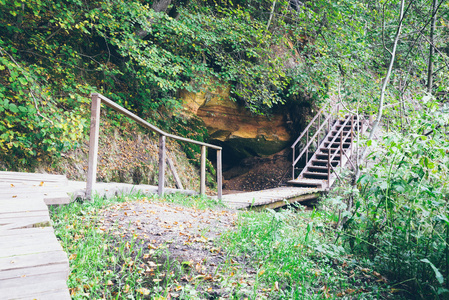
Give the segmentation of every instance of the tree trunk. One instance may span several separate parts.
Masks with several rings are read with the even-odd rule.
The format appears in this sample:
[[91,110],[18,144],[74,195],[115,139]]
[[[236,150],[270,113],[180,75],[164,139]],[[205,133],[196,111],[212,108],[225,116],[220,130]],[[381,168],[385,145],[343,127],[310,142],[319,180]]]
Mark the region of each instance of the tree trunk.
[[171,0],[162,0],[158,1],[155,1],[152,6],[152,9],[156,12],[166,12],[166,11],[168,7],[171,3]]
[[276,2],[276,0],[274,0],[273,3],[271,10],[271,11],[267,25],[267,26],[266,30],[268,31],[270,24],[271,23],[275,8]]
[[[391,76],[392,70],[395,60],[396,53],[398,41],[399,41],[403,23],[404,15],[404,4],[405,0],[401,0],[399,23],[394,41],[393,48],[391,52],[391,56],[388,70],[383,82],[381,90],[380,99],[378,107],[378,113],[369,136],[370,141],[373,137],[381,121],[383,115],[383,111],[385,98],[386,89],[389,82]],[[360,161],[363,161],[368,151],[368,147],[365,147],[361,155]],[[356,182],[360,174],[360,168],[356,172],[355,178]]]
[[[172,0],[161,0],[159,1],[155,1],[152,6],[152,9],[156,12],[166,12],[169,5],[171,4]],[[143,38],[149,34],[150,33],[141,28],[136,33],[136,34],[138,37]],[[152,23],[152,18],[150,18],[146,20],[150,23]]]
[[431,29],[430,34],[429,57],[428,66],[427,87],[427,92],[430,94],[432,91],[433,79],[432,75],[433,71],[433,66],[434,46],[434,33],[436,20],[438,0],[433,0],[432,14]]

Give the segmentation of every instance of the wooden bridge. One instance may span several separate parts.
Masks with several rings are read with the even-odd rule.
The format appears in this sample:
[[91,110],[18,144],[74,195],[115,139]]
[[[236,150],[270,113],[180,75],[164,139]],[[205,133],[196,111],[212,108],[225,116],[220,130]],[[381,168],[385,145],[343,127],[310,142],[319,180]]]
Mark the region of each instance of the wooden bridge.
[[53,229],[50,225],[50,218],[47,205],[69,203],[70,199],[66,191],[69,182],[65,176],[55,175],[19,173],[9,172],[0,172],[0,299],[70,299],[69,293],[66,282],[69,274],[69,262],[67,256],[55,236]]
[[[230,207],[238,209],[253,209],[276,208],[292,203],[317,199],[322,192],[330,188],[338,175],[337,170],[349,162],[354,149],[354,140],[357,132],[363,134],[366,129],[366,122],[353,116],[339,118],[334,114],[325,114],[324,110],[320,110],[293,145],[292,179],[286,186],[260,191],[223,195],[221,189],[221,148],[216,146],[168,134],[148,123],[101,95],[93,93],[88,177],[87,184],[83,182],[68,181],[65,176],[57,175],[4,172],[0,173],[0,299],[70,299],[66,281],[70,271],[67,256],[54,234],[47,206],[66,204],[77,197],[89,198],[94,194],[108,196],[139,191],[143,194],[162,194],[178,192],[186,194],[198,194],[198,192],[183,189],[178,179],[176,189],[164,188],[164,179],[166,159],[165,152],[165,137],[201,145],[201,181],[199,194],[205,194],[205,167],[206,147],[217,150],[217,197]],[[101,102],[132,119],[144,126],[160,134],[159,173],[159,186],[125,184],[121,183],[95,183],[100,111]],[[314,132],[312,125],[318,120]],[[172,169],[176,179],[177,173]],[[299,165],[304,161],[304,167]],[[296,176],[298,169],[300,173]]]

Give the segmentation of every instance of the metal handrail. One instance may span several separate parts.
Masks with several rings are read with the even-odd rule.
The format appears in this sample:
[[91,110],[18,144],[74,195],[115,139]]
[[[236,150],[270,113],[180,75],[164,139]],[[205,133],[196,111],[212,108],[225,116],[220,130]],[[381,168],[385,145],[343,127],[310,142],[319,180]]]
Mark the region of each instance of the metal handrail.
[[[337,176],[338,178],[339,176],[336,172],[334,167],[333,167],[331,162],[333,161],[335,157],[338,152],[340,153],[340,165],[342,165],[343,154],[344,154],[353,167],[354,168],[355,168],[352,162],[343,148],[343,140],[347,139],[350,134],[351,136],[351,143],[350,147],[352,146],[354,121],[354,117],[352,116],[351,118],[347,118],[343,124],[342,124],[340,129],[337,132],[332,140],[326,148],[328,149],[328,184],[330,187],[330,180],[331,175],[330,170],[332,169]],[[339,151],[335,151],[332,155],[333,156],[330,155],[331,151],[331,146],[335,141],[339,134],[340,134],[340,146]],[[343,137],[343,131],[344,127],[346,127],[349,120],[351,120],[351,130]]]
[[[349,120],[349,117],[343,124],[341,128],[338,130],[336,134],[332,140],[326,148],[329,149],[330,149],[330,147],[335,141],[339,134],[341,134],[343,129],[346,125]],[[334,159],[337,153],[337,151],[335,151],[335,152],[332,156],[331,162]]]
[[308,148],[312,143],[314,139],[319,133],[326,124],[326,122],[330,119],[331,115],[329,114],[323,122],[323,123],[313,136],[311,137],[309,142],[304,147],[302,151],[298,156],[297,158],[293,163],[293,165],[296,165],[299,160]]
[[164,193],[165,169],[166,163],[165,142],[167,137],[177,140],[196,144],[201,146],[200,190],[200,194],[205,194],[206,162],[206,147],[217,150],[217,193],[218,199],[222,199],[222,148],[218,146],[170,134],[151,124],[101,94],[93,93],[91,95],[92,100],[91,113],[90,135],[89,144],[89,159],[86,188],[86,198],[90,199],[92,195],[93,187],[96,181],[96,173],[98,150],[100,115],[101,103],[130,118],[142,126],[159,134],[159,169],[158,194],[161,195]]
[[306,133],[313,124],[318,117],[320,115],[321,115],[324,110],[324,107],[320,109],[320,110],[309,123],[309,125],[304,129],[302,133],[293,144],[291,147],[293,149],[300,140]]

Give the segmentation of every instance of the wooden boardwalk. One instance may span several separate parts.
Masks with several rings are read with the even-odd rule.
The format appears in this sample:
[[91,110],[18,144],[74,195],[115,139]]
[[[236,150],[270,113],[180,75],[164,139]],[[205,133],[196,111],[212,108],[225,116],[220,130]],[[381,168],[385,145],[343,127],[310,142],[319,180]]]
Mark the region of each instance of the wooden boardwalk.
[[0,172],[0,299],[70,299],[69,291],[66,283],[69,273],[69,262],[67,256],[55,236],[53,229],[50,225],[50,218],[47,205],[68,203],[70,199],[65,190],[68,184],[66,177],[58,175],[32,174],[8,172]]
[[[76,197],[84,197],[86,182],[68,181],[65,176],[57,175],[5,172],[0,172],[0,299],[70,299],[69,291],[66,283],[70,271],[68,258],[57,239],[51,226],[48,205],[67,204]],[[299,202],[317,198],[322,190],[314,188],[281,187],[262,191],[223,195],[223,202],[232,208],[241,209],[249,208],[253,209],[274,208],[280,207],[293,202]],[[116,183],[97,183],[95,187],[94,193],[109,197],[114,195],[140,191],[143,194],[157,194],[157,186]],[[166,189],[166,193],[180,192],[187,194],[199,194],[188,190]]]
[[258,191],[233,194],[223,195],[223,202],[232,208],[241,209],[255,209],[276,208],[284,206],[291,203],[300,202],[316,199],[321,195],[323,189],[315,188],[284,187],[283,187],[269,189]]

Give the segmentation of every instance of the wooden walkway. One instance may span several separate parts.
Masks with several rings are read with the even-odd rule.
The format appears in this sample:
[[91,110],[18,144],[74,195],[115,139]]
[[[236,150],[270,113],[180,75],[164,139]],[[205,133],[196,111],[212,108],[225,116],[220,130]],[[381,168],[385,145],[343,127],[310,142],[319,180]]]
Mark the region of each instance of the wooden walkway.
[[[84,196],[86,184],[85,182],[68,181],[65,176],[57,175],[5,172],[0,172],[0,299],[70,299],[69,291],[66,283],[70,270],[67,257],[56,237],[50,223],[50,218],[47,205],[53,205],[66,204],[75,198]],[[283,206],[289,203],[305,201],[317,198],[322,190],[314,188],[281,187],[262,191],[223,195],[223,202],[232,208],[241,209],[249,208],[254,209],[275,208]],[[116,183],[99,183],[95,185],[95,194],[109,197],[114,195],[140,191],[143,194],[157,194],[157,186]],[[187,194],[198,194],[188,190],[166,189],[166,193],[181,192]]]
[[241,209],[254,209],[259,210],[267,208],[272,208],[272,209],[284,206],[291,203],[300,202],[316,199],[321,195],[323,189],[313,188],[285,187],[276,188],[258,191],[233,194],[223,195],[223,202],[232,208]]
[[65,176],[56,175],[34,174],[7,172],[0,172],[0,299],[70,299],[69,291],[66,283],[69,273],[69,262],[67,256],[55,236],[53,229],[50,225],[50,218],[47,205],[68,203],[70,199],[65,190],[68,182]]

